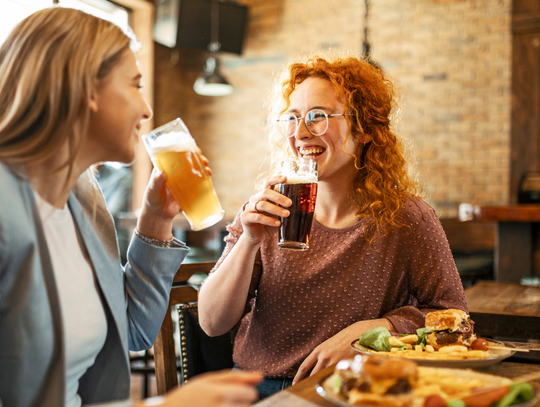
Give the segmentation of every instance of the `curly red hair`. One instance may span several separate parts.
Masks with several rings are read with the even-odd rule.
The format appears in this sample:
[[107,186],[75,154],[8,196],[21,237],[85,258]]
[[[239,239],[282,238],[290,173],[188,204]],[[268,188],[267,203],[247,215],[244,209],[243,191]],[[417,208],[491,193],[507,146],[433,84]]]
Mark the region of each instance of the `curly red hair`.
[[[358,151],[354,154],[357,173],[351,186],[350,195],[351,201],[357,208],[356,214],[358,218],[370,219],[365,228],[369,241],[373,241],[379,236],[386,234],[391,228],[403,226],[399,220],[399,213],[408,197],[421,195],[422,187],[411,174],[409,163],[405,157],[405,150],[400,140],[391,129],[391,118],[396,106],[396,95],[394,84],[376,64],[361,58],[350,56],[323,57],[315,55],[304,62],[291,63],[278,85],[278,89],[281,97],[279,113],[286,111],[290,104],[290,97],[297,86],[310,76],[329,80],[334,86],[337,98],[342,101],[346,110],[354,116],[345,117],[349,123],[349,133],[346,139],[363,133],[371,141],[365,145],[360,145]],[[278,136],[270,134],[270,140],[282,150],[284,146]],[[274,152],[273,157],[275,162],[280,153]]]

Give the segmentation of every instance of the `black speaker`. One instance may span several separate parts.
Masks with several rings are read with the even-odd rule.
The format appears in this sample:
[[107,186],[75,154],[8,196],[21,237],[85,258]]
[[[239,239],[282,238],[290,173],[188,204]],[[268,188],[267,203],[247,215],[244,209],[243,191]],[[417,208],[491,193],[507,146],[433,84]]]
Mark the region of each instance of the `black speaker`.
[[217,8],[218,20],[218,39],[221,46],[220,51],[238,54],[242,54],[244,36],[248,13],[248,7],[232,1],[200,0],[159,0],[156,5],[155,16],[154,41],[171,48],[182,47],[207,50],[212,40],[211,35],[211,21],[212,1]]

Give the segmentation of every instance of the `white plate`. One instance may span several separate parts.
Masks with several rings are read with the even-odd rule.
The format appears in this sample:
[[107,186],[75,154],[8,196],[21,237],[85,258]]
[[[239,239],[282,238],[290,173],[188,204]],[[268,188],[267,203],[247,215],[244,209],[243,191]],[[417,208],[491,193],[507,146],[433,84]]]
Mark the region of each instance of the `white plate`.
[[[316,392],[323,398],[336,406],[345,407],[349,407],[353,405],[349,403],[343,398],[333,392],[330,386],[326,385],[326,381],[333,375],[329,374],[322,379],[316,386]],[[457,376],[475,378],[481,378],[485,380],[484,386],[489,387],[491,386],[496,387],[499,385],[507,385],[508,379],[503,377],[461,369],[453,369]],[[540,400],[539,393],[540,391],[538,386],[534,383],[532,383],[534,395],[533,394],[533,399],[525,403],[511,405],[510,407],[534,407]],[[423,406],[424,400],[421,398],[415,398],[414,406]],[[361,407],[373,407],[371,406],[354,404],[354,406]],[[500,383],[504,380],[504,384]]]
[[[475,368],[488,366],[499,362],[511,356],[517,352],[508,347],[502,350],[496,349],[488,350],[490,357],[483,359],[473,359],[453,360],[435,359],[437,360],[421,359],[407,358],[407,360],[411,360],[422,366],[435,367],[458,368],[466,369],[467,368]],[[377,351],[372,351],[360,345],[358,340],[356,340],[351,343],[352,348],[362,354],[370,355],[377,354]],[[492,346],[507,346],[499,341],[488,340],[488,345],[492,343]],[[378,355],[384,357],[391,357],[393,356],[382,355]]]

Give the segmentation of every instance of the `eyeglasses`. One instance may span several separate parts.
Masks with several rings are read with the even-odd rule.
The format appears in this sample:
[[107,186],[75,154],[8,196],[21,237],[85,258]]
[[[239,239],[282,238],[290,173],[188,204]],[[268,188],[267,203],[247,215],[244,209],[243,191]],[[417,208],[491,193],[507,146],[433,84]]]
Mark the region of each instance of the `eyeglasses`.
[[279,132],[285,137],[293,137],[302,119],[305,121],[306,127],[311,134],[315,136],[321,136],[328,130],[328,119],[333,117],[348,116],[354,116],[351,114],[328,114],[322,110],[318,109],[314,109],[309,111],[304,118],[299,118],[292,113],[282,113],[277,120]]

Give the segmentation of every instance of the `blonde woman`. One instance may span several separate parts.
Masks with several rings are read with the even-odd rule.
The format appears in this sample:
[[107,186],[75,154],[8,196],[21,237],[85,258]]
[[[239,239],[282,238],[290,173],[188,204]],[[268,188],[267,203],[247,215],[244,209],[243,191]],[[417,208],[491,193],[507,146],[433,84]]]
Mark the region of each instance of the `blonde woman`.
[[[146,191],[141,212],[128,254],[128,263],[124,270],[120,265],[113,223],[102,196],[88,169],[94,164],[106,161],[133,162],[142,122],[150,118],[152,113],[140,91],[142,81],[132,48],[133,41],[113,24],[76,10],[52,8],[31,15],[16,27],[0,49],[0,254],[0,404],[11,407],[42,406],[72,407],[96,403],[129,405],[130,377],[127,349],[137,350],[151,347],[167,309],[172,278],[189,249],[171,236],[172,220],[179,209],[164,185],[165,174],[153,173]],[[237,372],[208,375],[154,402],[158,405],[247,406],[257,396],[252,384],[259,380],[259,375]]]
[[287,156],[299,156],[314,159],[318,164],[319,184],[309,250],[302,252],[282,250],[277,245],[278,217],[289,217],[290,200],[273,189],[275,185],[287,180],[278,174],[266,178],[264,189],[250,198],[229,228],[226,248],[215,268],[200,290],[199,307],[201,325],[209,335],[220,335],[240,323],[234,349],[234,361],[240,369],[263,372],[265,379],[259,388],[262,397],[267,396],[340,360],[355,355],[350,344],[364,332],[376,326],[403,333],[413,332],[424,324],[424,315],[434,309],[447,308],[467,309],[463,288],[445,235],[434,210],[420,198],[420,187],[411,176],[400,140],[392,130],[391,119],[396,104],[393,84],[382,71],[372,64],[354,55],[328,54],[300,60],[289,65],[279,79],[269,122],[273,124],[269,139],[274,169]]

